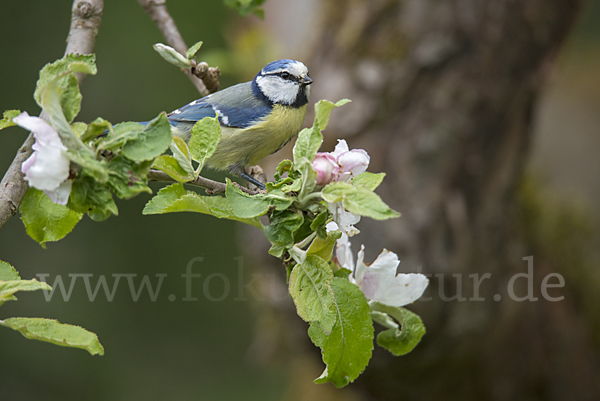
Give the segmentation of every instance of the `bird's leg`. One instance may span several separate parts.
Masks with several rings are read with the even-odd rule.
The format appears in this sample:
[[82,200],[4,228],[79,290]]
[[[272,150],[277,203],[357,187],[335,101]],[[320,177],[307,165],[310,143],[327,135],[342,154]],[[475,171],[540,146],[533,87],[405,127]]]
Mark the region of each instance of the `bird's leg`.
[[[260,189],[261,190],[265,190],[266,188],[265,184],[256,178],[262,179],[266,182],[266,177],[259,166],[254,166],[249,169],[249,173],[245,171],[245,170],[240,164],[235,164],[228,167],[230,172],[243,178]],[[258,167],[259,170],[255,169]]]
[[249,182],[257,187],[262,190],[265,190],[266,188],[265,184],[264,184],[253,177],[244,172],[245,173],[241,173],[240,176],[245,179]]

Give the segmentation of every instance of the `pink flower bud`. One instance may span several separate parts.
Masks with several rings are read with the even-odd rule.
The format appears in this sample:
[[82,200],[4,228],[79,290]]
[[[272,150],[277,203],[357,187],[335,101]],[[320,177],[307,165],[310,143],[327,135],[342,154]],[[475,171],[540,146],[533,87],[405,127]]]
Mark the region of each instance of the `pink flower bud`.
[[317,185],[326,185],[331,182],[336,175],[337,175],[339,170],[338,165],[335,159],[331,154],[327,153],[317,153],[312,163],[314,169],[317,173],[317,177],[316,181]]

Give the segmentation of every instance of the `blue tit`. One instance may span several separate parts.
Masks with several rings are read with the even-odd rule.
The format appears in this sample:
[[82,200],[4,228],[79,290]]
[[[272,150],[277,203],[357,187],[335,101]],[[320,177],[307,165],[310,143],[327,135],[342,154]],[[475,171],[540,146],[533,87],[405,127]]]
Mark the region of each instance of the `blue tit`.
[[305,116],[310,90],[309,86],[313,81],[308,75],[308,68],[299,61],[284,59],[269,63],[258,73],[252,81],[238,84],[194,101],[168,114],[174,133],[187,141],[190,137],[191,129],[195,123],[205,117],[217,117],[221,126],[222,137],[212,157],[207,160],[206,166],[218,170],[225,170],[242,177],[262,189],[264,185],[249,175],[246,170],[266,156],[276,152],[298,134],[302,127]]

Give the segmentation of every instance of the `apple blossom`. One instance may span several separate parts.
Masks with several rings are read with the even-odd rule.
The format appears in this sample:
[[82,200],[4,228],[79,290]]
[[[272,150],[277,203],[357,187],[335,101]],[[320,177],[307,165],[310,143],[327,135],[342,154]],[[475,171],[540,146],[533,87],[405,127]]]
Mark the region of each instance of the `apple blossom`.
[[66,155],[67,149],[62,143],[57,131],[43,119],[29,116],[27,112],[23,112],[18,116],[12,119],[16,124],[32,132],[35,138],[35,142],[32,147],[34,152],[28,159],[24,161],[21,167],[26,179],[32,187],[44,191],[54,203],[65,205],[67,202],[70,194],[72,182],[68,179],[70,162]]
[[349,150],[348,146],[345,140],[339,140],[333,152],[318,152],[313,160],[313,167],[317,173],[317,185],[325,185],[331,182],[346,181],[366,171],[370,161],[370,157],[366,151],[362,149],[357,149]]
[[335,176],[339,173],[339,168],[336,160],[330,153],[321,152],[317,153],[312,163],[314,169],[317,173],[317,177],[316,181],[317,185],[325,185],[331,182]]
[[[393,307],[400,307],[412,303],[422,295],[428,284],[428,278],[422,274],[416,273],[405,274],[396,274],[396,270],[400,262],[396,254],[385,249],[381,253],[371,265],[364,264],[364,245],[361,245],[361,249],[358,253],[356,265],[354,263],[348,236],[342,233],[342,237],[336,242],[336,257],[341,266],[353,272],[349,280],[357,285],[369,300],[375,301]],[[334,227],[330,224],[326,227],[330,230]]]

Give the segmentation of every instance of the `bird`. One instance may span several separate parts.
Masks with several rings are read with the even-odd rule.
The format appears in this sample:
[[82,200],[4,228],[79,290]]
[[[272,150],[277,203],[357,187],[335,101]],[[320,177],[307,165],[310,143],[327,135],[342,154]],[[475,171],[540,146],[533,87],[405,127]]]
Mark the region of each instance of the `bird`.
[[271,62],[259,71],[252,81],[241,83],[211,94],[190,103],[167,114],[174,134],[188,141],[194,124],[205,117],[217,117],[221,127],[221,138],[214,153],[205,164],[209,168],[228,172],[243,178],[261,189],[265,189],[265,185],[247,173],[247,168],[256,164],[263,158],[278,151],[300,132],[304,121],[312,80],[308,75],[308,69],[302,62],[289,59],[282,59]]

